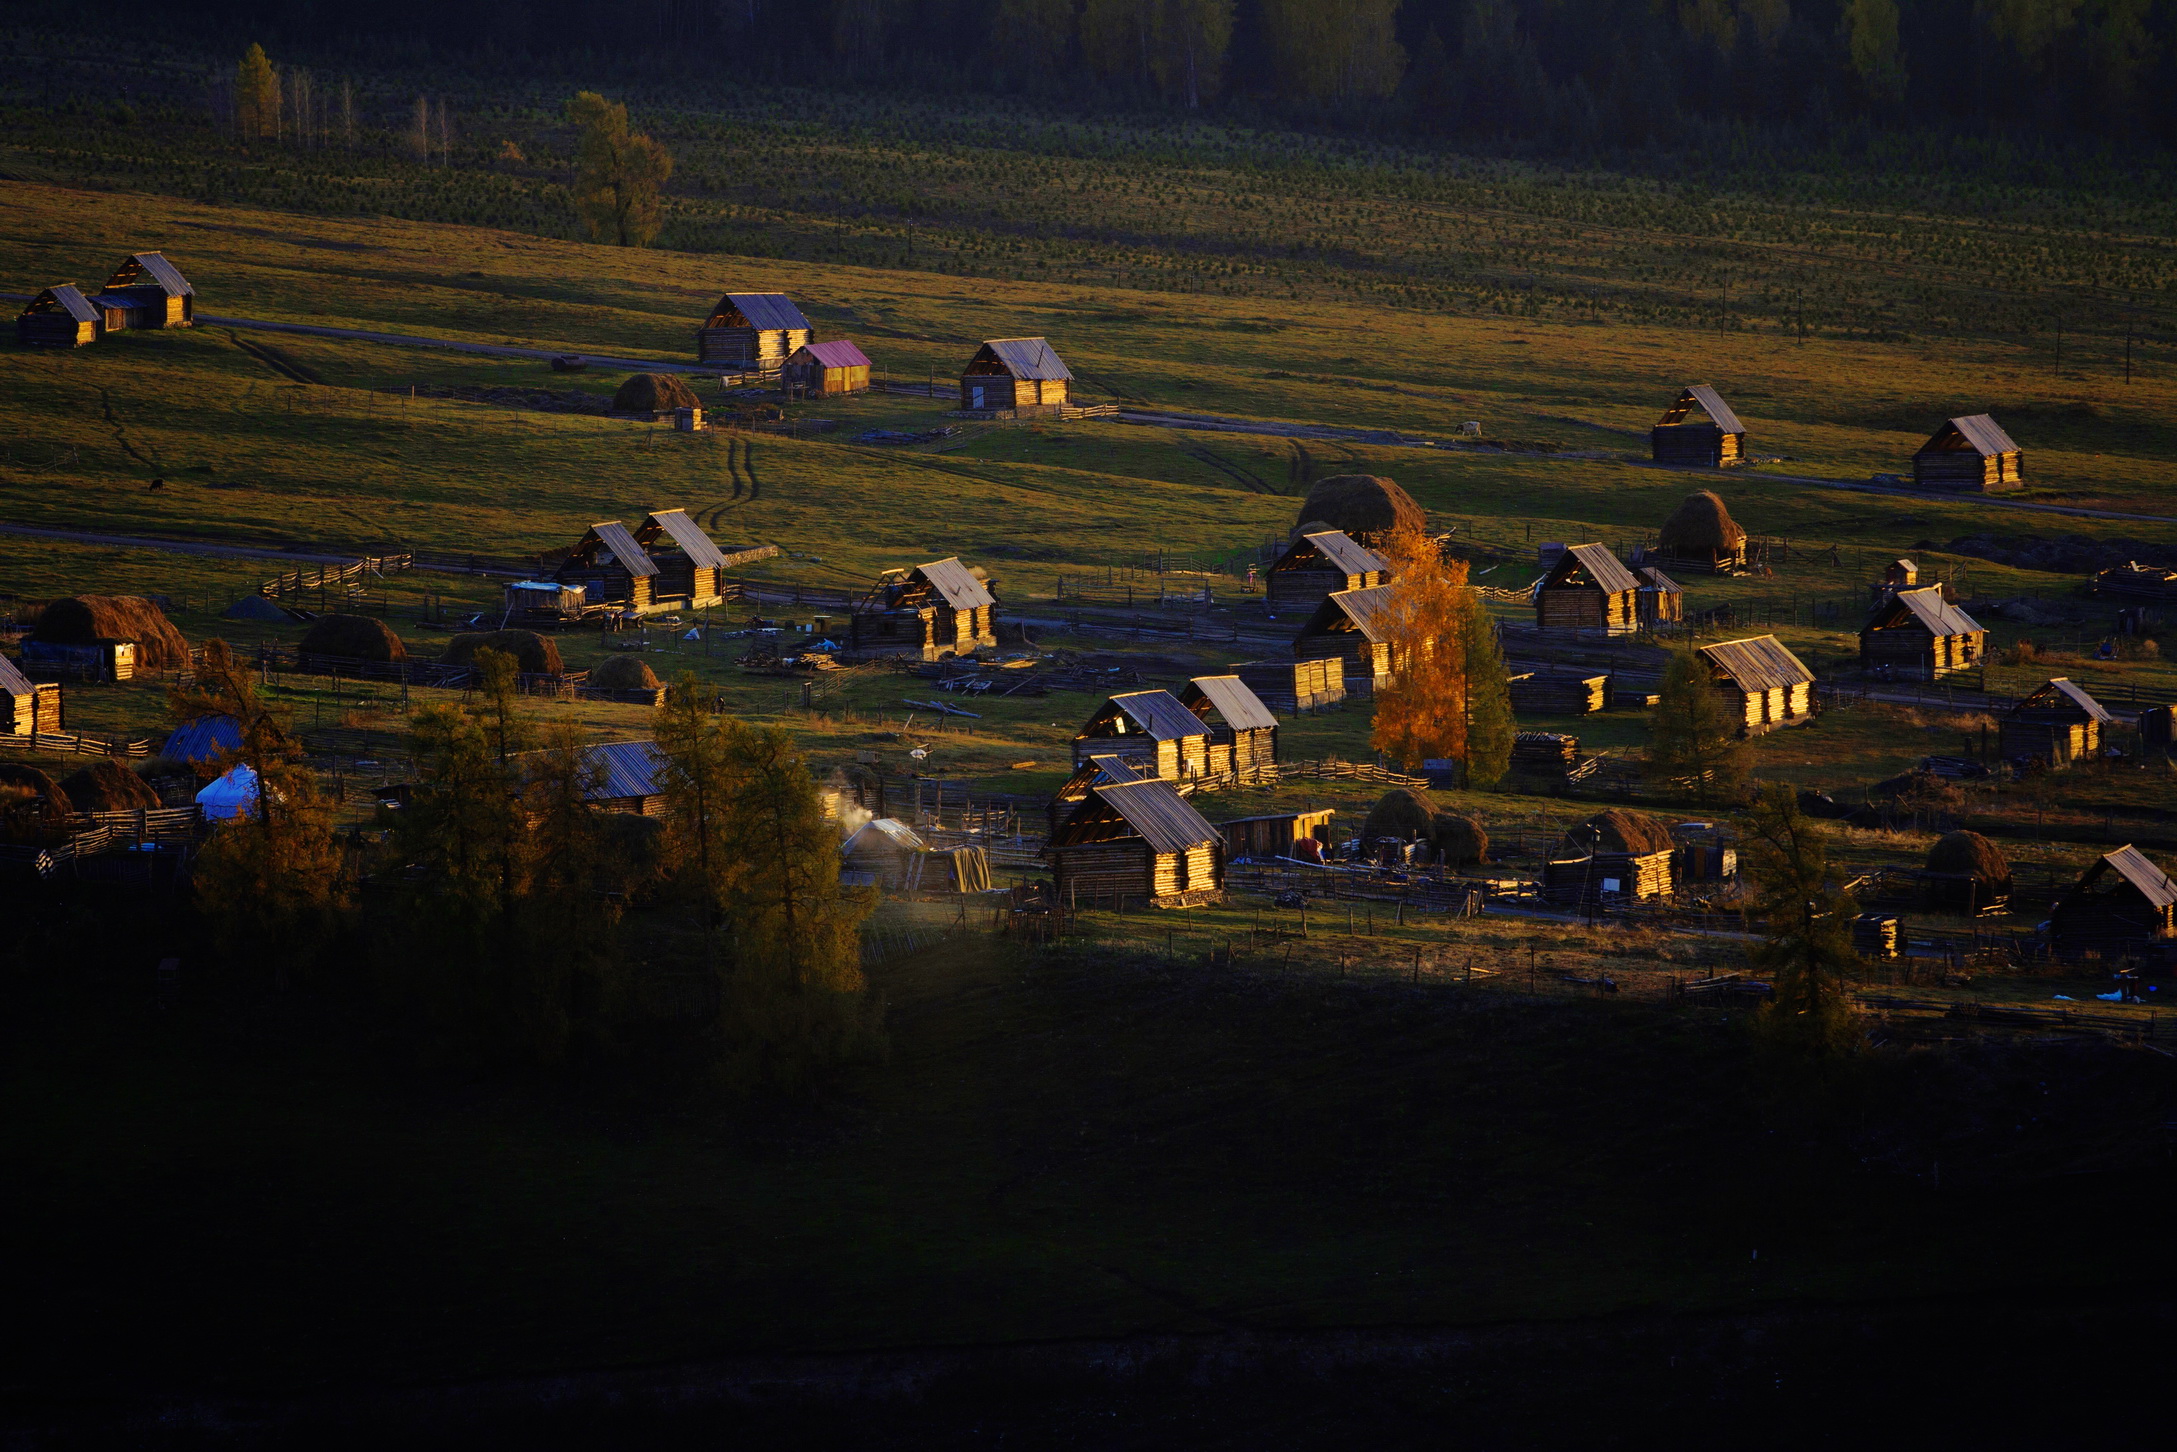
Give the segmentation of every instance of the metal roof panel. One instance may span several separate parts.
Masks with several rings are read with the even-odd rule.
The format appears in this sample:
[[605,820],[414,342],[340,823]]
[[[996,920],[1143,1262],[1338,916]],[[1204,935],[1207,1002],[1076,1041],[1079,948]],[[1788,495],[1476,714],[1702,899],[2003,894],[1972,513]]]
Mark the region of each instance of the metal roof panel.
[[1720,643],[1700,648],[1698,653],[1745,691],[1769,690],[1813,683],[1815,676],[1798,658],[1772,635]]
[[811,324],[788,296],[782,293],[727,293],[718,310],[723,311],[729,306],[743,316],[751,327],[758,330],[810,330]]
[[1234,730],[1251,730],[1276,728],[1277,719],[1251,688],[1237,675],[1194,677],[1183,690],[1179,699],[1192,710],[1197,697]]
[[1161,852],[1183,852],[1190,848],[1220,841],[1220,834],[1167,780],[1151,779],[1136,782],[1107,784],[1094,788],[1094,795],[1118,813],[1154,850]]
[[1355,541],[1341,530],[1328,530],[1308,534],[1302,537],[1336,569],[1347,575],[1385,572],[1389,566],[1382,556]]
[[956,556],[916,566],[913,572],[922,576],[955,610],[968,610],[994,605],[995,601],[984,582],[976,577]]
[[872,367],[871,362],[859,347],[851,341],[838,340],[826,342],[805,344],[800,351],[805,352],[823,368]]
[[1540,589],[1553,585],[1576,565],[1586,570],[1595,584],[1607,593],[1614,594],[1639,589],[1640,581],[1601,542],[1566,546],[1543,579]]
[[697,566],[707,568],[725,568],[726,560],[719,548],[683,508],[651,512],[645,519],[645,532],[654,525],[672,540]]
[[987,352],[1012,376],[1018,379],[1071,381],[1073,376],[1043,337],[985,340],[981,350]]
[[1208,726],[1166,689],[1153,689],[1116,694],[1109,698],[1109,703],[1116,706],[1140,726],[1145,734],[1158,742],[1208,734]]
[[658,573],[658,568],[624,525],[616,520],[593,525],[590,531],[632,576],[650,576]]

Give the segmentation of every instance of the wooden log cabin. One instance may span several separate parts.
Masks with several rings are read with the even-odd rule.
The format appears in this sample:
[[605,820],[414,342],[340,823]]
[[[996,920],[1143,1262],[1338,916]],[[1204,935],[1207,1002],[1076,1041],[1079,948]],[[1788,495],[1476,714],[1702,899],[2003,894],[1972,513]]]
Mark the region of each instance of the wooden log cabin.
[[57,733],[63,730],[62,687],[57,683],[33,683],[12,660],[0,656],[0,706],[7,713],[0,721],[0,731],[11,736],[25,737],[38,733]]
[[95,302],[117,320],[108,323],[109,330],[187,327],[194,322],[194,287],[162,253],[154,251],[129,255],[113,272]]
[[[1654,461],[1666,465],[1720,467],[1741,464],[1745,458],[1746,431],[1743,424],[1711,385],[1687,386],[1651,430],[1651,448]],[[1700,418],[1689,421],[1697,411]]]
[[1739,735],[1749,737],[1782,727],[1807,724],[1814,718],[1813,672],[1773,635],[1702,646],[1695,654],[1707,665],[1713,685],[1730,713],[1739,723]]
[[1335,809],[1321,808],[1229,820],[1215,824],[1223,835],[1227,862],[1239,859],[1288,859],[1296,856],[1295,847],[1304,840],[1319,844],[1315,860],[1320,860],[1320,850],[1331,845],[1331,820],[1335,814]]
[[1609,897],[1650,898],[1668,896],[1674,891],[1673,861],[1677,845],[1666,827],[1645,813],[1611,808],[1568,830],[1544,863],[1543,884],[1545,898],[1554,903],[1579,903]]
[[[1898,677],[1931,681],[1980,662],[1985,650],[1986,632],[1974,618],[1946,599],[1942,586],[1886,590],[1860,631],[1860,662],[1865,669]],[[1889,573],[1900,573],[1894,565]]]
[[1314,610],[1330,593],[1373,587],[1385,584],[1387,562],[1377,553],[1355,542],[1341,530],[1325,530],[1302,535],[1271,565],[1265,584],[1265,600],[1272,614]]
[[1532,671],[1511,676],[1508,683],[1511,703],[1517,715],[1578,715],[1607,711],[1610,700],[1610,675],[1571,668]]
[[1237,663],[1230,668],[1270,708],[1300,713],[1342,705],[1345,699],[1345,659],[1333,656],[1293,661],[1262,661]]
[[1636,601],[1636,616],[1641,628],[1651,631],[1683,624],[1685,608],[1683,587],[1660,569],[1652,566],[1638,566],[1632,570],[1639,583]]
[[779,372],[795,351],[812,341],[812,325],[788,296],[780,293],[727,293],[697,331],[699,362],[763,373]]
[[1167,690],[1151,689],[1117,694],[1107,698],[1092,714],[1074,740],[1073,759],[1077,766],[1100,754],[1113,754],[1155,778],[1171,781],[1200,777],[1209,771],[1211,728]]
[[1913,457],[1913,481],[1918,488],[1987,493],[2007,491],[2023,487],[2021,449],[1990,416],[1986,414],[1953,418],[1935,432]]
[[2077,958],[2093,952],[2109,959],[2138,952],[2177,936],[2177,883],[2134,846],[2126,845],[2097,859],[2051,908],[2048,924],[2049,947],[2060,957]]
[[1274,714],[1237,674],[1193,678],[1180,692],[1177,699],[1209,729],[1208,771],[1213,774],[1232,772],[1246,778],[1276,765],[1278,723]]
[[1221,901],[1225,859],[1222,835],[1164,779],[1097,785],[1052,837],[1046,850],[1060,899],[1070,903],[1108,899],[1171,908],[1201,905]]
[[1638,629],[1640,580],[1601,543],[1564,546],[1533,588],[1538,627],[1547,630],[1576,630],[1628,633]]
[[850,641],[855,648],[890,649],[904,647],[918,652],[925,662],[972,654],[978,647],[996,647],[995,599],[991,586],[956,558],[950,557],[905,569],[887,570],[849,617]]
[[729,564],[725,554],[682,508],[651,511],[633,533],[634,542],[658,569],[651,583],[652,603],[661,608],[702,608],[720,603],[724,596],[720,577]]
[[73,284],[58,284],[43,289],[34,296],[18,316],[17,327],[18,341],[22,346],[71,348],[95,343],[103,336],[105,325],[103,313]]
[[656,604],[655,589],[660,570],[625,525],[615,520],[593,524],[553,574],[554,583],[582,587],[585,601],[591,605],[611,605],[638,612],[651,610]]
[[1147,771],[1138,769],[1121,756],[1113,753],[1098,753],[1079,764],[1072,775],[1061,785],[1047,806],[1048,833],[1055,834],[1075,808],[1087,798],[1096,786],[1154,779]]
[[820,343],[805,343],[794,351],[782,367],[782,383],[789,393],[810,397],[834,397],[867,391],[871,385],[871,362],[857,345],[849,341],[840,340]]
[[1999,753],[2005,760],[2036,760],[2051,769],[2063,769],[2077,761],[2098,759],[2102,749],[2102,730],[2115,719],[2084,689],[2067,678],[2053,678],[2015,704],[1999,720]]
[[1296,658],[1313,659],[1335,654],[1344,664],[1346,690],[1353,695],[1382,689],[1392,681],[1396,667],[1390,635],[1391,586],[1376,587],[1335,592],[1325,597],[1295,638],[1293,649]]
[[656,817],[664,813],[664,797],[660,780],[666,760],[650,739],[592,745],[581,748],[582,757],[595,774],[587,799],[593,810]]
[[1043,337],[985,340],[964,370],[959,383],[959,406],[962,411],[1008,417],[1055,413],[1070,403],[1071,372]]

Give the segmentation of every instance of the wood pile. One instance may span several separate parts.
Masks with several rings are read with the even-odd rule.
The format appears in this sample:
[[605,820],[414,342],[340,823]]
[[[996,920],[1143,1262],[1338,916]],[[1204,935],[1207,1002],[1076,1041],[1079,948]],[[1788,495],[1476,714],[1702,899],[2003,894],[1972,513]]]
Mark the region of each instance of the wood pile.
[[1896,917],[1875,913],[1865,913],[1855,917],[1852,924],[1852,946],[1863,955],[1875,959],[1889,959],[1899,955],[1899,921]]
[[1539,732],[1519,732],[1515,736],[1511,754],[1512,770],[1546,773],[1563,774],[1572,768],[1578,756],[1579,744],[1578,738],[1557,733]]

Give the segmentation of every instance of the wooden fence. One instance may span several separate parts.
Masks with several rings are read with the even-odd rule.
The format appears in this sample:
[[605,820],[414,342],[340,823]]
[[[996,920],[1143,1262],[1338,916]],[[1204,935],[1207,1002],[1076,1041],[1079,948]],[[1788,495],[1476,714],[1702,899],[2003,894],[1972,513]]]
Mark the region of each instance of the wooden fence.
[[312,569],[299,569],[276,576],[260,585],[258,593],[265,598],[277,601],[288,595],[314,590],[325,591],[344,587],[367,576],[383,577],[388,574],[406,571],[414,568],[414,558],[410,553],[382,556],[367,556],[344,565],[319,565]]
[[70,733],[34,732],[27,735],[0,735],[0,746],[33,752],[46,752],[126,758],[146,758],[152,754],[153,743],[148,740],[116,742]]

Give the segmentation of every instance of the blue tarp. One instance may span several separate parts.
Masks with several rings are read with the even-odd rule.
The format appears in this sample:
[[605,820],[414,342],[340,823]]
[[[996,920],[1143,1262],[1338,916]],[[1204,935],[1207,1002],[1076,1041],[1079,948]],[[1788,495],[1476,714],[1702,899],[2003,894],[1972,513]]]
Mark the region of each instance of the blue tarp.
[[241,743],[239,723],[234,717],[210,716],[184,723],[169,735],[161,754],[169,759],[194,763],[215,763],[224,752],[239,750]]

